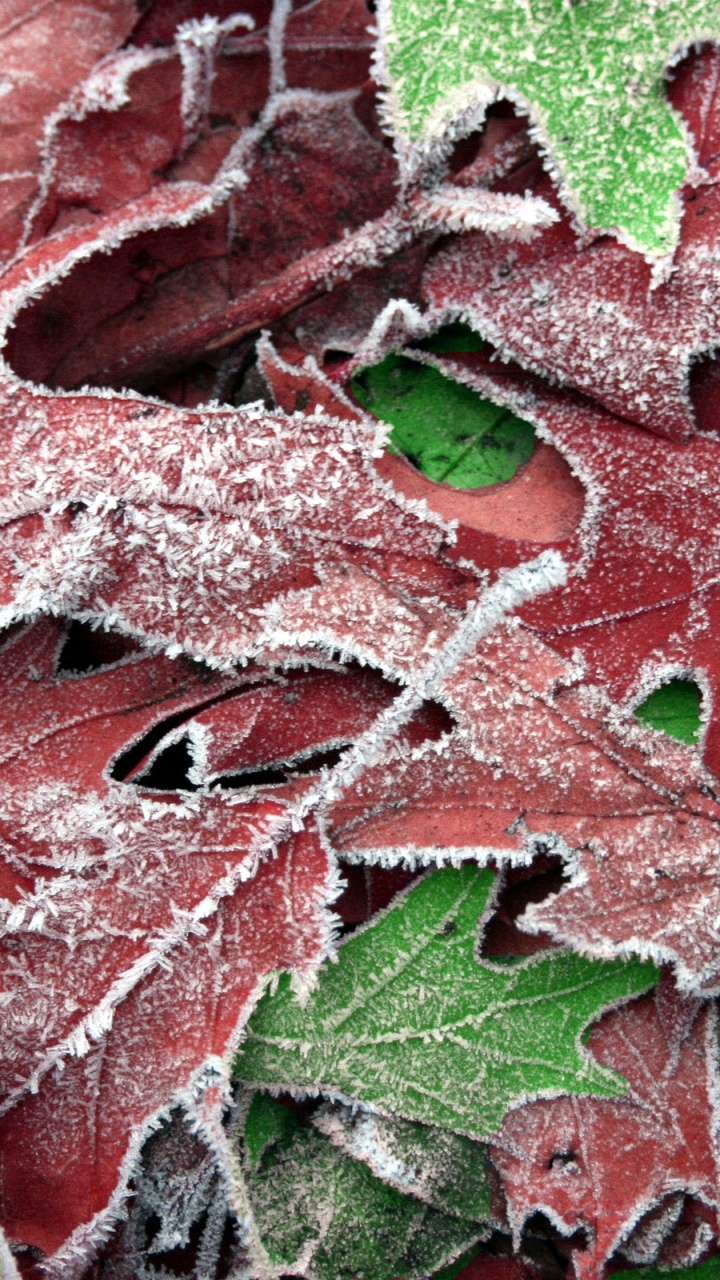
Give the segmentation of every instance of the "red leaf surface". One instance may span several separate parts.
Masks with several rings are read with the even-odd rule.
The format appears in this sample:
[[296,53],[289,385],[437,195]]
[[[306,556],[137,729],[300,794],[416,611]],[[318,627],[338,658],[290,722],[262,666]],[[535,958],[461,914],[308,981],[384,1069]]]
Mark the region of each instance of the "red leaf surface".
[[[517,1239],[529,1217],[542,1212],[565,1235],[583,1231],[586,1246],[573,1250],[574,1273],[589,1280],[603,1274],[606,1261],[626,1244],[643,1217],[647,1239],[644,1261],[656,1261],[665,1242],[664,1232],[678,1221],[683,1195],[709,1206],[708,1221],[714,1224],[718,1197],[712,1117],[716,1073],[717,1037],[714,1011],[705,1004],[680,998],[667,981],[653,994],[608,1014],[593,1028],[588,1044],[595,1058],[623,1073],[631,1088],[624,1099],[567,1098],[529,1103],[509,1113],[491,1151],[506,1190],[509,1220]],[[695,1258],[707,1240],[710,1228],[703,1234],[700,1219],[695,1234]],[[684,1259],[668,1254],[667,1262],[682,1265]],[[693,1244],[690,1240],[685,1262],[693,1261]],[[655,1210],[654,1234],[646,1215]]]
[[[607,235],[584,246],[577,241],[568,218],[545,231],[530,244],[504,244],[483,233],[458,238],[432,258],[424,278],[424,297],[441,313],[463,314],[506,357],[594,397],[616,414],[676,441],[686,440],[697,428],[714,427],[719,400],[714,363],[699,366],[692,376],[693,404],[689,394],[693,362],[713,352],[720,339],[717,261],[720,214],[717,192],[718,154],[715,143],[720,121],[716,84],[719,55],[717,49],[700,52],[684,64],[672,88],[675,104],[686,116],[697,146],[697,165],[683,196],[681,244],[671,263],[665,264],[666,279],[654,277],[651,264]],[[523,191],[530,181],[534,191],[553,202],[552,186],[538,163],[524,160],[502,184],[503,189]]]
[[[384,213],[393,202],[395,167],[389,152],[366,130],[354,109],[358,94],[325,95],[299,90],[271,100],[254,129],[239,131],[235,150],[210,156],[211,166],[186,163],[173,180],[144,188],[154,169],[155,157],[148,156],[146,177],[131,181],[116,170],[112,133],[107,140],[109,180],[124,192],[124,218],[110,216],[117,199],[93,164],[90,178],[103,186],[102,200],[92,195],[93,205],[106,206],[106,216],[78,226],[68,244],[69,259],[50,291],[18,318],[7,344],[7,360],[22,377],[70,389],[90,382],[120,386],[172,371],[184,359],[230,342],[323,291],[322,270],[328,252],[352,231]],[[160,91],[155,64],[148,69],[154,93]],[[333,269],[336,276],[348,254],[344,246]],[[363,252],[370,266],[373,248],[370,240]],[[44,267],[48,259],[41,246],[37,256]],[[173,69],[163,62],[163,76]],[[174,132],[181,127],[176,111]]]
[[10,257],[22,241],[24,219],[38,190],[41,151],[46,119],[58,111],[64,100],[102,57],[113,52],[130,34],[138,16],[132,0],[60,0],[50,5],[39,6],[28,0],[11,0],[3,6],[0,45],[3,73],[3,94],[0,100],[0,141],[3,157],[3,171],[0,181],[0,261]]
[[[0,576],[6,622],[40,608],[113,617],[115,626],[227,663],[271,641],[277,624],[275,602],[287,592],[300,592],[341,566],[355,565],[370,599],[385,579],[400,591],[442,596],[452,605],[464,605],[477,584],[472,574],[460,572],[442,553],[446,530],[401,503],[370,465],[374,433],[347,408],[347,421],[321,413],[303,418],[221,408],[194,414],[127,397],[37,395],[16,387],[5,395],[6,463],[2,479],[4,535]],[[28,455],[25,442],[39,429],[44,433],[44,447]],[[302,627],[311,628],[315,619],[308,612]]]
[[[576,530],[560,529],[562,551],[571,569],[567,584],[523,607],[523,619],[554,648],[570,660],[582,659],[588,679],[605,687],[614,701],[632,709],[657,683],[685,671],[696,677],[705,693],[703,755],[712,772],[720,773],[720,724],[717,713],[720,685],[715,635],[717,582],[720,564],[714,479],[720,454],[716,439],[698,435],[684,445],[658,441],[647,432],[632,427],[578,397],[552,389],[514,367],[505,370],[482,353],[430,358],[433,364],[533,421],[542,437],[554,446],[584,491],[584,515]],[[517,478],[518,512],[508,503],[509,521],[523,519],[514,532],[526,535],[522,542],[487,518],[484,533],[461,528],[458,547],[485,564],[511,564],[529,552],[528,535],[571,508],[572,492],[564,483],[558,496],[551,484],[539,484],[535,495],[527,478],[523,487],[524,507],[520,503],[520,484]],[[452,508],[449,498],[443,506],[447,516]]]
[[[263,982],[280,967],[307,979],[326,952],[339,857],[349,878],[337,910],[351,924],[384,907],[421,864],[459,857],[548,865],[547,881],[510,887],[487,937],[498,955],[565,940],[598,956],[638,951],[671,961],[684,989],[718,989],[720,897],[717,870],[720,669],[713,641],[720,554],[716,514],[717,440],[691,431],[712,425],[718,381],[712,359],[690,366],[718,342],[715,187],[720,146],[716,51],[694,53],[671,90],[695,137],[697,166],[684,197],[683,246],[664,280],[609,238],[581,245],[560,210],[522,122],[501,106],[439,166],[397,183],[398,163],[381,129],[370,71],[369,14],[362,0],[248,4],[249,21],[228,3],[74,4],[6,6],[0,127],[10,157],[0,193],[0,396],[5,434],[0,492],[0,624],[15,624],[0,653],[0,832],[5,1010],[0,1058],[3,1225],[13,1240],[49,1255],[49,1274],[86,1280],[93,1251],[118,1215],[144,1139],[159,1119],[183,1106],[203,1157],[231,1172],[222,1125],[229,1058]],[[583,1227],[591,1247],[575,1254],[578,1274],[596,1276],[620,1245],[628,1258],[688,1259],[715,1227],[716,1179],[709,1122],[715,1066],[713,1014],[665,985],[659,994],[612,1014],[593,1032],[592,1051],[631,1081],[629,1098],[528,1104],[510,1115],[494,1149],[516,1238],[538,1209],[567,1235]],[[384,435],[342,390],[352,364],[461,312],[517,364],[485,352],[427,359],[536,423],[541,440],[531,461],[509,484],[481,493],[450,492],[383,451]],[[706,717],[705,758],[636,724],[631,709],[657,680],[682,671],[701,680]],[[532,1263],[496,1258],[481,1267],[499,1280],[534,1280]],[[551,389],[526,369],[548,373],[595,398]],[[38,79],[38,43],[53,49],[54,64]],[[563,1160],[582,1138],[582,1161]]]
[[[159,1108],[192,1096],[193,1080],[207,1063],[215,1064],[217,1084],[263,977],[282,967],[306,974],[323,954],[329,932],[323,904],[332,896],[331,864],[311,818],[293,835],[293,804],[317,782],[315,756],[359,737],[392,701],[396,690],[372,672],[329,664],[326,669],[283,672],[251,667],[236,675],[221,676],[185,661],[135,652],[114,661],[102,636],[97,647],[107,662],[80,675],[56,666],[64,651],[71,662],[73,633],[62,624],[42,620],[7,641],[2,657],[3,756],[0,767],[2,801],[4,1024],[0,1131],[3,1150],[2,1219],[11,1238],[57,1255],[53,1265],[64,1275],[81,1274],[107,1211],[117,1211],[144,1125]],[[195,744],[196,786],[226,778],[226,787],[198,791],[153,790],[149,768],[181,731]],[[302,766],[285,784],[256,788],[269,764],[290,760]],[[433,730],[431,721],[416,725],[420,739]]]
[[[579,683],[579,672],[523,630],[499,628],[478,644],[477,650],[448,677],[440,695],[458,724],[441,742],[422,746],[411,755],[391,751],[381,766],[371,767],[331,809],[329,832],[334,845],[350,860],[441,860],[451,857],[528,857],[539,848],[564,856],[572,881],[561,893],[527,909],[519,925],[547,933],[599,957],[637,952],[674,962],[682,987],[718,986],[718,928],[720,884],[715,865],[720,809],[713,795],[715,780],[692,750],[645,729],[608,703],[600,687]],[[407,659],[422,646],[419,633],[413,638],[408,626],[405,640]]]

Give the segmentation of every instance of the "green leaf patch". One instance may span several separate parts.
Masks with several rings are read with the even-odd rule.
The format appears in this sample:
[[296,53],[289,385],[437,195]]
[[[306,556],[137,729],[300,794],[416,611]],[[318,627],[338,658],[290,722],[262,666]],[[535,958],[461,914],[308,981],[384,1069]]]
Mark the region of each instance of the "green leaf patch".
[[701,726],[701,696],[699,687],[694,681],[683,679],[675,679],[662,685],[651,693],[635,710],[637,718],[651,727],[660,730],[685,743],[692,745],[698,742]]
[[519,0],[390,0],[385,53],[398,131],[417,141],[440,135],[460,111],[508,93],[526,105],[578,214],[591,227],[620,230],[632,244],[649,253],[669,253],[678,242],[679,218],[675,194],[685,179],[689,146],[682,120],[667,102],[663,74],[674,52],[696,41],[720,37],[720,3],[716,0],[665,0],[657,5],[628,0],[535,0],[531,6]]
[[388,1280],[399,1275],[409,1280],[432,1273],[466,1252],[482,1233],[479,1223],[444,1214],[376,1179],[364,1163],[349,1158],[313,1126],[302,1127],[288,1109],[263,1093],[255,1093],[247,1115],[244,1146],[244,1177],[257,1232],[275,1274],[298,1273],[310,1280]]
[[598,962],[560,949],[542,953],[510,968],[477,959],[478,923],[491,904],[496,876],[470,863],[459,868],[442,868],[425,877],[381,917],[340,946],[336,962],[322,965],[315,987],[302,1003],[283,974],[275,991],[264,996],[251,1019],[236,1064],[237,1077],[252,1085],[355,1098],[381,1111],[481,1140],[499,1130],[508,1107],[530,1097],[568,1094],[623,1095],[624,1080],[583,1053],[580,1034],[609,1005],[646,990],[658,980],[655,965],[637,960]]
[[[446,377],[435,368],[397,353],[391,353],[380,364],[360,370],[353,377],[352,390],[359,403],[376,417],[393,426],[386,443],[391,452],[403,456],[433,482],[446,483],[456,488],[470,489],[508,482],[533,454],[536,435],[531,424],[477,394],[471,389]],[[446,339],[458,350],[458,338],[452,335]]]

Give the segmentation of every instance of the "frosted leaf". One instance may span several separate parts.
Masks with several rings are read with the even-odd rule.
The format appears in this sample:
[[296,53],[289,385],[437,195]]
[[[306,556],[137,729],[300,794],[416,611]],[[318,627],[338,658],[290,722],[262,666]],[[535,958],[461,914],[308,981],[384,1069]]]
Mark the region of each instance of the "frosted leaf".
[[[110,0],[92,4],[84,0],[62,0],[39,10],[32,6],[16,6],[9,12],[0,40],[2,55],[2,74],[0,80],[0,135],[3,158],[0,179],[0,260],[9,260],[22,243],[24,216],[38,189],[41,155],[40,148],[46,128],[46,121],[54,115],[101,58],[111,54],[128,39],[137,18],[136,7],[127,0]],[[47,75],[38,60],[38,48],[53,48],[53,75]]]
[[664,99],[663,77],[671,57],[694,41],[716,38],[720,16],[713,0],[669,4],[647,11],[630,0],[579,8],[560,8],[550,0],[529,9],[508,0],[479,15],[474,0],[457,0],[450,8],[423,0],[389,0],[382,11],[381,68],[389,83],[389,115],[400,137],[425,145],[466,116],[476,125],[494,97],[511,96],[528,114],[566,202],[586,225],[619,232],[628,242],[650,254],[666,253],[675,247],[678,231],[676,193],[683,181],[688,161],[687,139],[677,116]]
[[513,195],[456,187],[445,183],[418,200],[416,206],[417,217],[430,229],[459,233],[481,230],[491,237],[521,241],[531,240],[548,226],[557,221],[558,215],[543,199],[530,197],[526,198]]
[[[528,1096],[593,1092],[622,1097],[624,1081],[598,1067],[579,1047],[580,1032],[604,1007],[647,989],[657,975],[654,966],[635,961],[598,963],[564,952],[543,953],[508,969],[476,959],[478,926],[491,901],[495,876],[468,863],[460,869],[445,868],[423,879],[386,913],[340,946],[337,963],[320,969],[314,990],[300,1004],[286,979],[260,1003],[251,1018],[235,1066],[237,1077],[251,1085],[344,1095],[406,1119],[442,1127],[477,1140],[497,1130],[507,1109]],[[441,1078],[442,1091],[428,1083]]]
[[[225,717],[203,724],[207,764],[226,771],[238,744],[248,758],[264,760],[286,731],[296,749],[305,717],[305,744],[326,738],[316,684],[314,721],[301,702],[293,740],[293,677],[272,681],[255,670],[223,677],[183,661],[145,653],[107,654],[83,673],[66,670],[85,656],[69,646],[63,624],[43,621],[14,635],[3,648],[1,712],[5,726],[0,772],[4,1002],[0,1071],[2,1079],[3,1217],[10,1234],[53,1255],[58,1268],[84,1258],[120,1210],[145,1124],[175,1098],[190,1104],[199,1087],[210,1119],[222,1108],[226,1078],[221,1071],[197,1086],[198,1072],[209,1061],[219,1064],[236,1043],[248,1006],[269,974],[286,966],[306,976],[328,946],[329,926],[323,903],[335,893],[334,876],[312,819],[292,835],[292,802],[314,779],[302,776],[285,787],[160,793],[112,777],[112,762],[168,718],[192,723],[193,713],[222,705]],[[346,733],[363,704],[344,695],[334,672],[326,677],[339,696],[324,706]],[[264,685],[267,725],[256,728],[258,685]],[[374,715],[370,697],[357,729]],[[238,693],[234,722],[226,709]],[[35,1176],[40,1159],[45,1172],[39,1183]]]
[[365,1165],[346,1156],[314,1128],[301,1128],[291,1113],[266,1095],[255,1093],[248,1112],[245,1133],[245,1178],[257,1235],[253,1273],[264,1279],[292,1271],[314,1280],[333,1280],[339,1274],[361,1274],[368,1280],[388,1280],[400,1274],[412,1280],[432,1272],[464,1252],[478,1237],[478,1224],[438,1212],[373,1177]]
[[601,687],[577,683],[577,670],[524,629],[497,629],[445,681],[443,699],[458,723],[452,734],[411,754],[390,751],[381,770],[372,763],[329,811],[329,832],[335,846],[346,857],[391,862],[459,859],[529,858],[536,841],[556,849],[567,864],[568,881],[559,894],[529,908],[520,927],[550,933],[567,944],[599,957],[638,953],[673,962],[683,989],[716,986],[720,884],[715,870],[718,842],[716,780],[691,749],[639,724],[631,712],[611,706]]
[[375,1176],[407,1195],[411,1195],[441,1211],[486,1223],[491,1217],[490,1190],[486,1165],[486,1150],[483,1145],[448,1131],[378,1114],[363,1107],[334,1102],[325,1104],[312,1116],[312,1123],[344,1153],[367,1164]]
[[[648,1212],[662,1205],[666,1214],[685,1192],[705,1202],[711,1224],[718,1203],[710,1116],[717,1078],[717,1035],[712,1008],[692,1000],[684,1000],[665,982],[655,993],[607,1015],[592,1030],[588,1044],[596,1058],[626,1075],[631,1087],[625,1099],[564,1099],[534,1103],[510,1113],[491,1151],[507,1192],[509,1222],[517,1239],[524,1223],[537,1209],[548,1215],[564,1234],[570,1235],[581,1226],[589,1232],[588,1249],[573,1251],[574,1275],[588,1278],[601,1275],[608,1258],[625,1244]],[[662,1231],[656,1243],[658,1255],[662,1247]]]

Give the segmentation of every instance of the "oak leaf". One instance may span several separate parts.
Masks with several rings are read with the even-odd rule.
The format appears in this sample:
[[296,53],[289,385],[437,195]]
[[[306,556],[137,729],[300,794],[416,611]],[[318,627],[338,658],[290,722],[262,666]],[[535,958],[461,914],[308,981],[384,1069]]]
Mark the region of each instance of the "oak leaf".
[[[692,132],[698,160],[682,191],[679,243],[665,274],[657,274],[640,254],[606,236],[580,240],[567,215],[528,244],[503,245],[484,234],[457,237],[428,262],[423,285],[425,300],[440,313],[462,314],[506,359],[588,394],[619,416],[677,442],[687,440],[698,428],[712,431],[717,413],[717,371],[712,356],[718,344],[720,321],[717,305],[718,173],[716,138],[720,120],[715,84],[720,55],[716,47],[694,54],[681,67],[671,90]],[[541,173],[539,160],[526,157],[500,186],[505,191],[530,189],[547,200],[553,199],[548,178]]]
[[[330,664],[317,671],[256,669],[221,676],[187,661],[138,651],[117,635],[84,642],[62,624],[44,619],[6,641],[2,656],[2,843],[4,1008],[2,1054],[3,1220],[12,1239],[53,1255],[47,1264],[60,1275],[82,1274],[92,1247],[120,1208],[144,1127],[159,1109],[200,1094],[217,1112],[223,1097],[223,1061],[236,1042],[248,1008],[268,974],[282,967],[307,975],[325,951],[329,924],[323,904],[334,895],[332,865],[311,815],[294,835],[293,806],[315,783],[326,754],[363,733],[396,690],[373,674]],[[196,748],[189,777],[162,775],[159,766],[181,731]]]
[[[509,1114],[492,1148],[507,1193],[509,1222],[518,1238],[529,1215],[542,1211],[568,1237],[579,1229],[586,1233],[586,1247],[572,1251],[575,1275],[585,1277],[602,1276],[607,1260],[627,1243],[640,1217],[661,1204],[691,1196],[708,1206],[711,1223],[719,1205],[714,1147],[710,1118],[716,1068],[717,1036],[712,1007],[694,1000],[682,1000],[666,982],[653,994],[606,1015],[592,1030],[587,1046],[597,1059],[623,1073],[631,1084],[627,1097],[617,1100],[584,1098],[534,1102]],[[663,1244],[662,1223],[654,1236],[657,1257]]]

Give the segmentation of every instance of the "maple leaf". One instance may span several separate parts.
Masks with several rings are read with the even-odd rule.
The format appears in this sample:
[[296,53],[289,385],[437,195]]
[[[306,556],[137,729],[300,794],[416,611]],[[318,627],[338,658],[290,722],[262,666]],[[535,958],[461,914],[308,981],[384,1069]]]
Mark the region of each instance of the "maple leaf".
[[[596,1091],[612,1095],[624,1091],[621,1080],[595,1068],[578,1051],[577,1036],[602,1007],[645,989],[653,980],[654,967],[636,962],[599,964],[560,951],[538,956],[509,970],[478,961],[475,952],[478,925],[491,900],[494,875],[471,865],[458,870],[445,868],[424,879],[373,926],[342,944],[337,963],[319,972],[316,989],[300,1005],[286,980],[261,1002],[250,1021],[235,1067],[239,1079],[258,1085],[343,1094],[409,1119],[445,1127],[478,1140],[497,1129],[507,1108],[528,1095]],[[425,1082],[442,1078],[442,1093]]]
[[[568,1236],[581,1227],[587,1234],[587,1248],[573,1251],[574,1274],[591,1278],[603,1273],[604,1263],[625,1243],[642,1214],[679,1192],[693,1196],[714,1209],[718,1208],[714,1147],[709,1118],[716,1071],[717,1039],[713,1010],[706,1004],[681,998],[664,982],[655,994],[606,1015],[592,1030],[587,1046],[596,1058],[626,1075],[631,1088],[623,1099],[570,1098],[535,1102],[510,1113],[491,1149],[508,1197],[508,1216],[516,1237],[532,1212],[543,1211]],[[663,1238],[661,1229],[655,1235],[656,1257],[660,1252]]]

